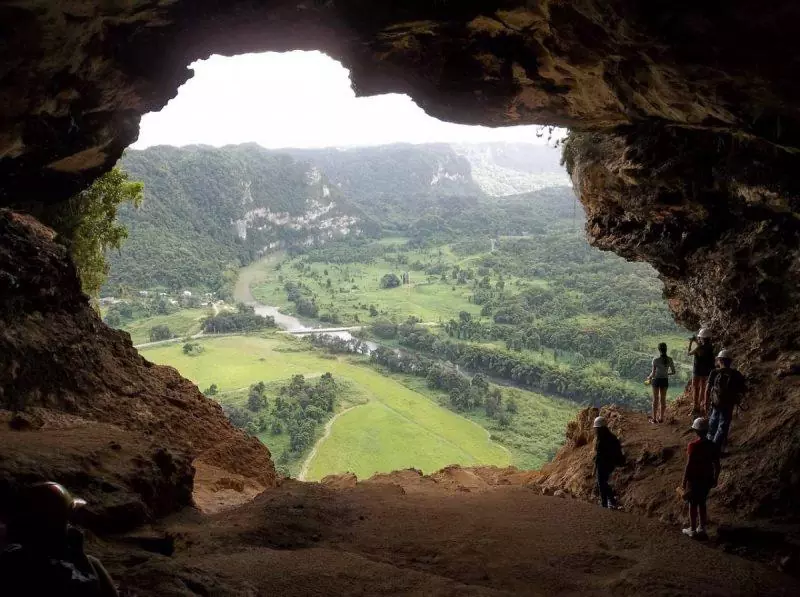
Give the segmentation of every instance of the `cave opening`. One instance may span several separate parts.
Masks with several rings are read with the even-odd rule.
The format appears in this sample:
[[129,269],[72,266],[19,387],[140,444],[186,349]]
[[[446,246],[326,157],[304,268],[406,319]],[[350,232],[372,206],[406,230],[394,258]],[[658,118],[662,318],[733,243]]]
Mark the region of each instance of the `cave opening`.
[[[735,442],[715,497],[721,519],[790,535],[800,501],[800,408],[797,288],[800,242],[797,172],[800,92],[795,78],[794,29],[800,8],[791,2],[768,10],[750,0],[692,5],[620,1],[562,3],[418,2],[371,7],[360,1],[305,3],[209,2],[53,3],[19,0],[2,9],[0,123],[0,318],[0,393],[4,409],[1,511],[13,487],[41,477],[63,480],[90,498],[95,529],[132,528],[190,505],[193,483],[224,489],[254,481],[253,491],[278,485],[270,455],[257,441],[233,430],[219,411],[176,372],[143,360],[125,336],[103,327],[83,297],[66,255],[36,218],[48,206],[65,201],[114,164],[137,135],[140,115],[161,108],[187,78],[185,65],[210,53],[322,48],[348,65],[359,94],[406,92],[430,113],[451,121],[476,124],[539,123],[569,127],[574,133],[565,160],[587,218],[586,231],[592,245],[653,266],[663,279],[670,310],[681,324],[696,329],[703,322],[717,329],[755,388],[748,410],[737,416]],[[621,410],[618,423],[636,457],[622,485],[622,500],[631,511],[678,521],[683,504],[671,496],[682,475],[683,419],[676,419],[673,437],[657,436],[633,413]],[[593,492],[584,417],[569,426],[568,442],[552,466],[522,481],[536,488],[589,499]],[[496,582],[476,566],[478,576],[463,579],[514,590],[515,569]],[[619,583],[633,583],[621,560],[603,559],[623,568]],[[442,578],[452,571],[434,563],[440,555],[426,550]],[[583,562],[576,554],[563,554],[563,562]],[[286,512],[302,509],[289,497]],[[697,553],[676,545],[670,553]],[[12,415],[20,403],[33,407]],[[309,528],[308,545],[319,537]],[[779,561],[797,562],[784,552]],[[325,515],[337,520],[343,509]],[[197,580],[187,572],[186,587]]]
[[[363,478],[411,467],[429,473],[448,465],[512,465],[524,470],[541,468],[563,443],[563,428],[580,406],[613,402],[640,411],[650,410],[650,389],[643,385],[660,342],[667,341],[677,369],[668,398],[678,397],[692,372],[685,351],[686,332],[675,324],[662,297],[663,287],[650,266],[632,263],[589,246],[584,237],[585,216],[560,160],[564,130],[534,126],[495,128],[458,125],[433,119],[404,94],[356,98],[347,68],[318,51],[213,57],[191,64],[194,75],[161,111],[143,116],[139,137],[119,163],[132,179],[145,184],[141,207],[123,206],[119,216],[130,232],[122,248],[109,254],[111,270],[100,299],[103,321],[129,333],[145,359],[173,366],[222,406],[232,423],[262,441],[274,455],[280,472],[306,481],[349,472]],[[272,319],[285,334],[310,341],[319,354],[360,354],[362,368],[385,375],[383,390],[354,382],[362,371],[339,363],[331,369],[356,398],[344,391],[321,414],[305,397],[299,410],[286,405],[287,395],[313,391],[292,386],[286,370],[297,370],[315,384],[326,363],[311,366],[273,338],[214,340],[214,334],[232,335],[233,312],[246,308]],[[381,396],[408,391],[421,415],[402,418],[377,411],[397,406]],[[493,437],[487,445],[467,449],[473,434],[458,431],[468,420]],[[509,363],[480,366],[479,359],[497,354]],[[406,454],[393,447],[404,440],[419,446]],[[398,278],[397,289],[382,287],[386,275]],[[447,432],[430,434],[428,417]],[[253,364],[228,371],[235,360]],[[482,354],[465,354],[468,344]]]

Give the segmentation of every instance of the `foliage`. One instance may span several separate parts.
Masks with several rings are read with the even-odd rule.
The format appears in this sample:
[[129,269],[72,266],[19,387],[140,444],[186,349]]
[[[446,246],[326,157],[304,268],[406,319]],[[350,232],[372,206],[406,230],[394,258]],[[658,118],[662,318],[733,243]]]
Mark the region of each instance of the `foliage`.
[[142,183],[128,181],[128,174],[119,168],[114,168],[97,179],[89,188],[43,214],[42,219],[58,233],[57,239],[67,247],[78,272],[83,292],[93,298],[97,298],[109,274],[109,265],[106,258],[108,250],[119,250],[129,233],[125,225],[117,221],[117,212],[127,204],[131,210],[139,207],[142,199]]
[[150,328],[149,338],[151,342],[161,341],[170,339],[174,337],[170,330],[168,326],[164,325],[158,325]]
[[254,308],[250,306],[239,304],[236,313],[221,313],[206,318],[203,322],[203,331],[207,333],[226,333],[251,332],[275,327],[275,322],[273,317],[264,317],[256,314]]
[[381,288],[387,289],[391,288],[395,288],[401,285],[401,281],[399,277],[393,273],[386,273],[381,279],[380,284]]
[[191,356],[199,356],[204,350],[203,346],[198,343],[194,342],[188,342],[183,345],[183,354]]

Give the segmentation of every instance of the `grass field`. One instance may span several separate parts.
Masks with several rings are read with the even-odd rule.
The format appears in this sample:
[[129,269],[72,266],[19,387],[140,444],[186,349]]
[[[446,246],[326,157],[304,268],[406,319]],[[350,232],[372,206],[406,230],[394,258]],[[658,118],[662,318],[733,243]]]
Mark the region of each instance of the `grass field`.
[[[277,306],[287,313],[292,312],[294,305],[287,300],[284,283],[289,280],[302,280],[316,296],[321,313],[336,312],[344,323],[371,322],[369,306],[374,305],[381,317],[394,317],[401,321],[413,315],[426,322],[437,322],[457,318],[460,311],[466,311],[477,316],[481,307],[468,302],[473,290],[467,285],[441,282],[438,276],[426,276],[423,272],[411,271],[408,265],[397,265],[380,258],[373,264],[350,264],[342,265],[314,263],[301,274],[293,267],[300,259],[289,259],[282,262],[280,256],[272,256],[245,269],[236,298],[245,295],[244,286],[249,283],[256,299],[265,304]],[[476,257],[461,259],[451,253],[447,247],[442,247],[441,254],[438,249],[404,251],[403,256],[411,263],[418,261],[424,264],[444,263],[450,268],[457,264],[466,266]],[[405,270],[410,272],[412,284],[390,289],[381,289],[380,280],[385,274],[393,272],[400,276]],[[391,239],[391,245],[406,239]]]
[[[231,337],[200,340],[205,352],[195,357],[184,355],[180,346],[172,345],[143,350],[142,354],[153,362],[172,365],[203,389],[215,382],[223,393],[222,401],[258,381],[284,380],[294,374],[314,376],[329,372],[352,387],[354,393],[370,401],[366,404],[355,407],[336,420],[329,436],[321,445],[310,467],[308,478],[313,481],[331,473],[353,471],[361,478],[401,468],[415,467],[430,472],[450,464],[494,464],[502,466],[510,463],[511,455],[506,449],[490,440],[487,431],[477,424],[438,405],[428,397],[362,363],[347,357],[333,358],[313,350],[300,341],[276,335],[271,337]],[[277,454],[281,439],[263,434],[262,440]]]
[[160,325],[165,325],[169,328],[173,335],[179,337],[190,336],[199,332],[201,328],[201,321],[210,314],[209,309],[185,309],[170,315],[155,316],[136,320],[125,325],[120,328],[130,334],[134,345],[150,342],[149,335],[151,328]]

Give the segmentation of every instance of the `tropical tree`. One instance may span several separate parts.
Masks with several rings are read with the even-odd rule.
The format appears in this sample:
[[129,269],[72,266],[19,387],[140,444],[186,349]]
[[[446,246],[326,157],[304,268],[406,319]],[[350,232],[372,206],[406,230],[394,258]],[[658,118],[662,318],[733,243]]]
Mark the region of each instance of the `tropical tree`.
[[100,290],[108,277],[109,269],[106,254],[109,249],[119,249],[128,235],[127,229],[117,221],[117,212],[120,205],[130,203],[138,208],[142,199],[143,183],[129,181],[127,173],[117,167],[99,177],[88,189],[79,193],[66,202],[43,215],[42,219],[56,231],[58,241],[67,247],[80,279],[83,292],[91,298],[98,298]]

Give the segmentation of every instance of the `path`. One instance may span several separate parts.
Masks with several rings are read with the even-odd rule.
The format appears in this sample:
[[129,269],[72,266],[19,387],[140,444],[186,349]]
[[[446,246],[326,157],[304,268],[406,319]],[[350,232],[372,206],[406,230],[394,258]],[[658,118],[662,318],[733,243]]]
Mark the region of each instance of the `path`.
[[344,410],[337,414],[329,420],[325,427],[324,434],[315,444],[311,452],[304,462],[303,466],[297,478],[300,481],[306,481],[306,478],[311,462],[317,454],[320,446],[330,435],[332,427],[335,421],[341,416],[357,407],[363,405],[355,405]]

